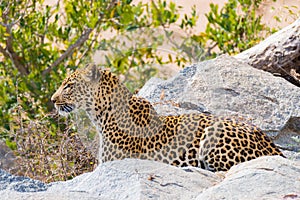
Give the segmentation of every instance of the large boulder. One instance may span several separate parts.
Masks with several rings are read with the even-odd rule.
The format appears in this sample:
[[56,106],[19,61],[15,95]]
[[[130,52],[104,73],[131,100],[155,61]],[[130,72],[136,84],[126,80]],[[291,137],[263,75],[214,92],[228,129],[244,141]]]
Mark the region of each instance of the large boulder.
[[9,170],[14,171],[17,165],[16,160],[17,160],[11,149],[1,140],[0,141],[0,169]]
[[290,83],[283,78],[274,76],[270,73],[256,69],[230,56],[224,55],[215,59],[206,61],[184,68],[179,74],[172,78],[167,80],[163,80],[156,78],[151,78],[139,92],[138,95],[147,99],[154,104],[158,113],[162,115],[174,115],[192,112],[201,112],[206,111],[219,116],[229,116],[238,118],[249,122],[259,127],[268,134],[279,139],[282,134],[286,140],[281,140],[284,144],[299,150],[300,122],[300,88]]
[[94,199],[199,199],[203,200],[218,199],[277,199],[300,198],[300,162],[290,160],[277,156],[271,157],[264,157],[237,165],[231,169],[226,173],[212,173],[208,171],[196,168],[189,167],[183,169],[153,161],[130,159],[109,162],[99,165],[95,171],[81,175],[69,181],[52,183],[47,185],[37,181],[22,177],[16,177],[0,170],[0,195],[1,199],[6,200],[12,199],[16,200],[31,199],[49,200]]
[[207,199],[211,200],[228,199],[300,199],[300,161],[296,162],[277,156],[271,157],[263,157],[247,162],[242,163],[231,168],[229,172],[225,174],[225,179],[220,183],[202,192],[197,198],[197,200]]
[[1,199],[46,199],[44,200],[53,199],[147,199],[151,198],[156,199],[195,199],[200,192],[220,182],[222,178],[211,172],[196,168],[183,169],[157,162],[145,160],[125,159],[125,160],[109,162],[100,165],[95,171],[81,175],[69,181],[52,183],[48,185],[26,178],[20,177],[14,177],[2,171],[0,174],[0,195]]

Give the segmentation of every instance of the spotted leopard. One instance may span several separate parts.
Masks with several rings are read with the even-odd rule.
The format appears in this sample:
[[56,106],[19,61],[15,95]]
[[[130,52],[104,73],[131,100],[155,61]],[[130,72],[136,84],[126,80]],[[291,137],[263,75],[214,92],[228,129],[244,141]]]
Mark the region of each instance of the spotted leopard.
[[230,169],[233,165],[262,156],[269,155],[283,155],[266,134],[254,126],[231,119],[217,117],[207,113],[181,115],[179,116],[158,116],[152,105],[146,99],[135,96],[118,80],[117,76],[106,70],[99,69],[94,65],[90,65],[83,69],[78,70],[66,78],[58,89],[53,95],[51,99],[60,114],[66,115],[79,109],[85,110],[93,123],[102,135],[102,149],[101,161],[105,162],[115,160],[127,158],[134,158],[154,160],[177,166],[192,166],[204,168],[213,171],[225,171]]

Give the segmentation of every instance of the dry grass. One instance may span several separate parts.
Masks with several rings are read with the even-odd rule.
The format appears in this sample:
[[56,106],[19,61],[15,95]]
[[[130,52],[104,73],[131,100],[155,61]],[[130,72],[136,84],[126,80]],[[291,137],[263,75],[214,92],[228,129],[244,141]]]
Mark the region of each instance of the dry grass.
[[[74,123],[66,121],[64,118],[60,118],[55,114],[50,114],[40,119],[33,120],[28,118],[27,114],[19,108],[17,109],[16,114],[11,122],[10,135],[17,146],[14,152],[18,157],[17,161],[18,163],[16,167],[10,170],[13,174],[25,176],[45,182],[61,181],[70,179],[80,174],[94,170],[98,162],[96,152],[92,143],[88,146],[84,145],[74,127]],[[60,123],[58,129],[55,125],[58,121]]]

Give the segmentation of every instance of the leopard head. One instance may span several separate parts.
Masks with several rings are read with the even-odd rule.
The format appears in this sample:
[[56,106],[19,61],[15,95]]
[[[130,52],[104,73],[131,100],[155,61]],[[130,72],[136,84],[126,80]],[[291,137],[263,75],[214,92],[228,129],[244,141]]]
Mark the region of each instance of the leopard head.
[[51,100],[54,104],[55,108],[58,110],[59,114],[66,116],[66,115],[79,109],[87,109],[88,104],[87,101],[91,102],[96,89],[99,83],[101,72],[95,65],[91,64],[83,69],[76,71],[70,75],[63,81],[61,85],[53,95],[52,94]]

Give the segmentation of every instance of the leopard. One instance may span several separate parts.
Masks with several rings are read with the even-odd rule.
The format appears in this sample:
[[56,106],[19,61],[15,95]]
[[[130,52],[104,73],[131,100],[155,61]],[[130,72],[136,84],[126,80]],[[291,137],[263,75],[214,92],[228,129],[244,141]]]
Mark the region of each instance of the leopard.
[[225,117],[216,116],[207,112],[169,116],[158,115],[153,105],[146,99],[133,94],[127,88],[114,73],[107,69],[103,69],[94,64],[88,64],[87,66],[77,70],[65,78],[60,86],[52,96],[51,100],[60,115],[66,116],[79,110],[84,110],[99,133],[101,137],[100,152],[100,163],[128,158],[153,160],[180,167],[185,167],[189,166],[202,168],[214,172],[223,171],[227,171],[234,165],[263,156],[271,156],[276,155],[285,157],[269,136],[256,126],[236,119]]

